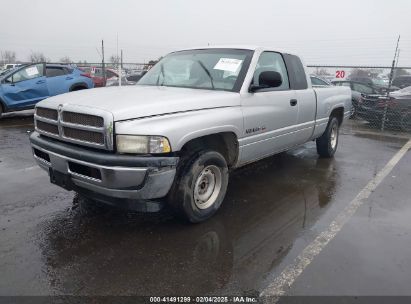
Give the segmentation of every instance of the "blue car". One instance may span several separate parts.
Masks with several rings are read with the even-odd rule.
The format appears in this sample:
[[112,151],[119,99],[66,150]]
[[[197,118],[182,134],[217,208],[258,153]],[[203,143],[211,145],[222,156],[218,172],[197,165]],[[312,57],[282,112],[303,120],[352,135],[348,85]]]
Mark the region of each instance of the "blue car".
[[94,87],[93,81],[89,76],[79,69],[73,66],[39,63],[35,63],[16,68],[5,74],[0,77],[0,117],[2,113],[29,109],[34,108],[36,103],[46,98],[60,94],[74,91],[92,88]]

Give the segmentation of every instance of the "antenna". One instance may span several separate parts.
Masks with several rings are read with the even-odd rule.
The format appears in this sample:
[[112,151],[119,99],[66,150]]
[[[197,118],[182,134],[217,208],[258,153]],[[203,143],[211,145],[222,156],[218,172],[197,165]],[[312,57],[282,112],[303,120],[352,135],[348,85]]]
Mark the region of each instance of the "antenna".
[[388,94],[392,84],[393,76],[396,63],[397,56],[399,44],[400,39],[400,35],[399,34],[398,38],[395,51],[394,58],[392,64],[390,75],[388,88],[387,93]]
[[392,84],[393,77],[395,66],[396,68],[396,60],[398,60],[399,52],[398,46],[399,47],[400,36],[399,34],[398,38],[395,51],[394,57],[392,63],[389,80],[389,82],[386,94],[384,111],[382,121],[381,127],[381,131],[384,131],[386,118],[387,113],[388,101],[390,96],[389,96]]

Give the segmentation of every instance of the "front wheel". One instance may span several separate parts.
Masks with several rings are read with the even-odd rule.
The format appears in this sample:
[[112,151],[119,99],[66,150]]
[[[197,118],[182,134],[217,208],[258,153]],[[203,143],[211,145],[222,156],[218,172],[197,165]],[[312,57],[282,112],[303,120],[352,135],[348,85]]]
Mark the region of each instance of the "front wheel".
[[329,158],[333,157],[336,151],[338,146],[339,134],[339,123],[337,117],[331,117],[327,127],[323,135],[316,140],[317,151],[320,156],[323,157]]
[[224,199],[227,189],[229,176],[227,164],[225,158],[219,153],[215,151],[200,151],[186,160],[178,171],[176,180],[168,198],[169,204],[181,215],[187,220],[193,223],[202,222],[214,215],[221,205]]

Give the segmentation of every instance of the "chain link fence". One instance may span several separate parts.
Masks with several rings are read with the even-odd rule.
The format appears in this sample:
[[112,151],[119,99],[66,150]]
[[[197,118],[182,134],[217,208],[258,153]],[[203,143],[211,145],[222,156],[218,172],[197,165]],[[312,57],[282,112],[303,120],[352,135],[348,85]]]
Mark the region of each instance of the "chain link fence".
[[[313,86],[325,86],[330,85],[351,87],[352,93],[352,109],[351,118],[344,126],[345,131],[358,131],[394,133],[411,137],[411,67],[395,67],[391,78],[391,67],[387,66],[341,66],[319,65],[308,65],[308,72],[317,79],[312,78]],[[96,87],[109,85],[111,79],[118,78],[120,70],[123,81],[127,78],[136,81],[157,62],[151,61],[147,63],[106,63],[103,67],[102,63],[76,63],[75,65],[92,76],[95,81]],[[99,77],[106,79],[99,83]]]
[[[328,82],[332,85],[350,87],[352,91],[352,105],[351,120],[343,127],[348,131],[361,131],[393,133],[400,135],[411,136],[411,67],[396,67],[393,72],[393,76],[390,83],[391,67],[351,66],[308,66],[310,74]],[[313,83],[319,85],[318,80],[314,79]]]

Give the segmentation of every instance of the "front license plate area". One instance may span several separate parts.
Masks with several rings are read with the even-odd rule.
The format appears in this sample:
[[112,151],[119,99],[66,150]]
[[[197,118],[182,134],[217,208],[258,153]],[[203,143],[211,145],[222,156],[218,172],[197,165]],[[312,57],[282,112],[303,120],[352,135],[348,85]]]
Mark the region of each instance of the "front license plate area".
[[71,180],[70,175],[62,173],[51,168],[49,168],[49,170],[50,182],[54,184],[64,188],[67,190],[73,190],[72,184]]

